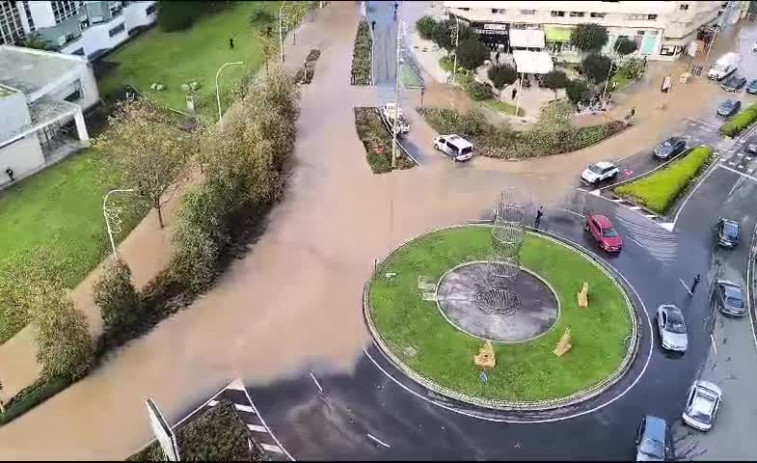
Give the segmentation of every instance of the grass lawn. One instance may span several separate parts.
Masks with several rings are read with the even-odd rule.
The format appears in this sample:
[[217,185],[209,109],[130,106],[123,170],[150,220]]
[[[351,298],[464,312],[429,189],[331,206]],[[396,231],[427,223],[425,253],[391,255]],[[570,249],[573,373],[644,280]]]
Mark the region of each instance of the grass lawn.
[[[515,115],[516,106],[502,101],[492,99],[483,102],[483,104],[490,108],[503,113],[511,115]],[[517,109],[519,110],[517,115],[521,117],[525,116],[525,111],[522,107]]]
[[[214,118],[217,112],[215,93],[215,75],[220,66],[227,62],[243,61],[244,66],[229,66],[223,70],[219,80],[223,108],[227,108],[233,99],[232,91],[246,73],[257,70],[263,63],[263,59],[258,30],[249,24],[250,12],[263,7],[277,18],[280,2],[236,2],[233,7],[196,23],[190,28],[184,31],[166,33],[155,27],[145,32],[104,60],[117,66],[99,81],[101,94],[106,97],[121,86],[128,84],[175,109],[186,111],[185,93],[181,88],[181,84],[196,81],[201,85],[194,100],[196,111],[206,117]],[[160,92],[149,89],[152,82],[162,83],[166,88]],[[235,46],[233,50],[229,48],[229,38],[233,38]],[[272,24],[274,33],[278,34],[278,24]]]
[[[530,401],[564,397],[595,384],[612,374],[619,366],[626,353],[625,338],[631,333],[631,320],[625,300],[616,285],[587,258],[549,240],[530,233],[522,249],[521,264],[548,280],[557,293],[561,304],[561,313],[554,329],[536,340],[519,344],[494,344],[497,365],[490,373],[484,396],[488,399]],[[483,342],[458,330],[444,319],[434,302],[423,301],[417,287],[417,276],[423,275],[437,281],[445,271],[460,263],[484,258],[490,249],[491,229],[487,227],[465,227],[431,233],[401,248],[384,262],[370,288],[370,312],[377,328],[389,348],[411,368],[440,385],[469,395],[478,396],[482,394],[478,368],[473,365],[473,358]],[[573,348],[560,359],[552,351],[566,327],[570,327]],[[589,282],[591,304],[588,309],[577,309],[576,294],[585,280]],[[383,277],[388,272],[395,272],[396,276],[390,279]],[[408,356],[408,348],[415,349],[415,355]]]
[[[103,196],[110,188],[125,187],[108,176],[100,162],[100,154],[92,149],[71,157],[35,175],[0,193],[0,215],[3,219],[0,223],[0,273],[17,259],[28,258],[27,253],[41,246],[50,251],[59,265],[62,279],[67,286],[73,288],[103,259],[109,248],[101,207]],[[121,238],[137,224],[147,209],[126,196],[114,199],[113,204],[123,205]],[[8,320],[5,311],[0,306],[0,343],[5,341],[26,324],[24,320]]]
[[664,214],[708,162],[712,153],[712,148],[708,146],[701,146],[694,149],[683,158],[675,161],[663,169],[640,179],[617,187],[613,190],[618,195],[632,199],[649,209],[660,214]]
[[402,64],[400,68],[400,77],[402,86],[406,88],[419,88],[423,87],[423,81],[416,73],[411,67],[406,64]]

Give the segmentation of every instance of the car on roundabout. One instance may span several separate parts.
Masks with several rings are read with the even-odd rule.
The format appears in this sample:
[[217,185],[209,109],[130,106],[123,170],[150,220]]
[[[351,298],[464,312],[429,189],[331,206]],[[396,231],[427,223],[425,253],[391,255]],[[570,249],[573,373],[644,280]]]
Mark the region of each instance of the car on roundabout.
[[737,92],[746,85],[747,79],[744,77],[736,75],[727,78],[721,85],[722,89],[727,92]]
[[746,93],[754,95],[757,94],[757,79],[753,79],[748,85],[746,89]]
[[740,224],[736,221],[721,217],[716,224],[715,229],[717,244],[722,247],[729,248],[735,248],[738,244],[740,237]]
[[602,161],[590,165],[581,173],[581,180],[586,183],[595,186],[605,180],[615,178],[619,174],[619,170],[618,166],[611,162],[606,161]]
[[670,137],[656,146],[653,152],[654,157],[661,160],[669,160],[682,153],[686,150],[687,146],[686,140],[681,137]]
[[714,297],[719,310],[722,314],[737,317],[743,317],[746,313],[746,307],[744,294],[740,286],[732,281],[724,280],[717,280],[715,286]]
[[658,307],[656,317],[658,331],[663,349],[676,352],[686,352],[688,345],[688,341],[687,330],[683,314],[677,306],[669,304],[663,304]]
[[738,112],[741,108],[741,101],[731,99],[727,99],[721,103],[717,109],[717,115],[724,117],[729,117],[733,115]]
[[637,431],[636,444],[636,461],[665,461],[669,454],[668,435],[668,427],[665,420],[656,416],[647,415],[642,420]]
[[450,134],[448,135],[441,135],[434,137],[433,142],[434,149],[441,151],[457,162],[469,161],[473,156],[473,145],[463,138],[455,134]]
[[714,420],[720,405],[722,396],[722,391],[718,386],[710,382],[702,380],[697,380],[690,388],[685,408],[682,417],[684,423],[693,428],[702,431],[708,431],[712,428]]
[[614,228],[611,221],[605,215],[591,214],[587,214],[585,220],[584,229],[589,232],[600,248],[607,252],[620,252],[622,248],[623,242],[621,237]]

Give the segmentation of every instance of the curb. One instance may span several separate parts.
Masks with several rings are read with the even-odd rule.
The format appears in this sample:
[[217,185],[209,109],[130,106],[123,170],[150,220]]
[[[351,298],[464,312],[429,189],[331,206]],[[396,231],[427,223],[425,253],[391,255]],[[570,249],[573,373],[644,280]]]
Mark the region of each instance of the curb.
[[[639,330],[640,320],[624,286],[615,275],[616,271],[602,261],[592,252],[584,249],[568,240],[553,234],[535,230],[526,226],[528,232],[541,235],[545,238],[579,253],[593,263],[617,286],[624,298],[632,321],[629,348],[618,369],[608,377],[586,389],[562,398],[527,402],[518,401],[488,400],[467,395],[444,387],[422,376],[405,365],[388,347],[376,329],[370,314],[370,306],[369,302],[370,286],[378,271],[379,263],[377,262],[371,275],[364,285],[363,296],[363,315],[368,329],[378,349],[392,365],[408,377],[426,389],[446,397],[475,406],[504,411],[544,411],[574,405],[596,397],[617,383],[626,373],[635,359],[638,352],[640,341]],[[423,236],[436,232],[458,228],[475,227],[492,227],[486,224],[458,224],[421,233],[403,242],[390,251],[381,261],[382,263],[407,244]]]

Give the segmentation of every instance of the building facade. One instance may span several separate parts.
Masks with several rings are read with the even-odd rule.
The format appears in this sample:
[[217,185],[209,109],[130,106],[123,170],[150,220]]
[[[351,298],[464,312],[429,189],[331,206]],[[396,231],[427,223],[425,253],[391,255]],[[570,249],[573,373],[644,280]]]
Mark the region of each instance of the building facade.
[[716,24],[725,10],[744,2],[703,1],[551,1],[444,1],[447,11],[469,25],[480,34],[482,40],[492,45],[501,45],[507,48],[520,43],[510,43],[513,30],[543,30],[546,50],[562,55],[576,54],[570,43],[570,34],[575,25],[582,23],[596,23],[607,27],[609,39],[603,52],[610,54],[617,39],[623,35],[637,43],[637,54],[653,59],[668,60],[677,58],[696,42],[701,28]]
[[99,95],[95,78],[90,63],[83,57],[8,45],[0,45],[0,186],[29,175],[89,144],[89,137],[83,114],[85,110],[98,103]]
[[37,37],[55,49],[65,53],[83,56],[91,60],[124,42],[133,33],[154,23],[157,18],[157,6],[155,1],[10,1],[0,0],[0,44],[21,44],[27,37]]

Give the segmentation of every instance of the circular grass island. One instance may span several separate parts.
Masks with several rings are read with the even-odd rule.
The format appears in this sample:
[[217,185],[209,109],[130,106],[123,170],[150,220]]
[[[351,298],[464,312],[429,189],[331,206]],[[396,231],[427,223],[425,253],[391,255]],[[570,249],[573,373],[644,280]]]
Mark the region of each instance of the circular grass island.
[[[372,280],[367,283],[365,298],[367,323],[378,345],[399,369],[425,387],[448,397],[483,406],[502,409],[533,409],[548,408],[575,403],[597,394],[619,379],[633,360],[636,335],[634,309],[624,291],[611,274],[584,253],[551,237],[529,231],[520,254],[521,275],[541,281],[549,293],[557,305],[556,310],[550,310],[542,332],[523,341],[503,342],[489,336],[480,336],[448,317],[443,308],[444,302],[454,298],[440,291],[449,275],[473,263],[485,261],[492,252],[491,228],[487,226],[462,226],[440,230],[415,238],[396,249],[378,267]],[[495,350],[496,366],[488,371],[486,385],[481,382],[481,369],[473,364],[473,358],[484,344],[484,339],[490,339]],[[552,352],[566,329],[570,328],[572,348],[560,358]],[[577,295],[585,281],[589,284],[589,309],[578,308]],[[529,294],[526,290],[521,309],[529,306]],[[510,317],[511,323],[520,323],[516,317]]]

